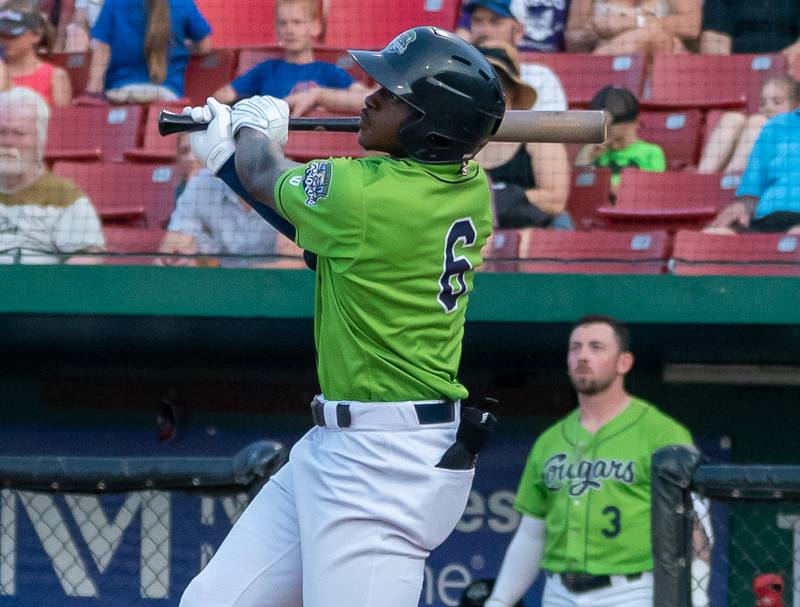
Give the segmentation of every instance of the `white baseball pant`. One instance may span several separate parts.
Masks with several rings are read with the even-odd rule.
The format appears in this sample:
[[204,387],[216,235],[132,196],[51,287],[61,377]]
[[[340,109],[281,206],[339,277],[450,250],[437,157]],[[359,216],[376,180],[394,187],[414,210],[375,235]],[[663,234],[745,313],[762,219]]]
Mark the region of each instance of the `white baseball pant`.
[[542,599],[542,607],[653,607],[653,577],[651,572],[644,572],[641,578],[631,581],[624,576],[611,575],[611,586],[586,592],[578,593],[571,592],[561,582],[560,578],[557,574],[548,575]]
[[[421,426],[412,403],[350,403],[352,425],[345,429],[338,428],[334,401],[324,405],[325,427],[314,427],[291,450],[289,461],[262,489],[231,530],[205,569],[188,585],[179,607],[417,607],[422,586],[425,559],[451,532],[464,512],[475,470],[449,470],[434,467],[455,438],[458,421]],[[455,404],[455,420],[459,419],[459,403]]]

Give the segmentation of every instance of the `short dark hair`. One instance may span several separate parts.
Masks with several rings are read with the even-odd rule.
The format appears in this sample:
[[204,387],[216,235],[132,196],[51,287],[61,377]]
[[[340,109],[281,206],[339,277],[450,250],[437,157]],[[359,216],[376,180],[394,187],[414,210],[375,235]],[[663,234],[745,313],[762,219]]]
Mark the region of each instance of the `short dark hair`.
[[577,328],[584,325],[593,324],[606,324],[611,328],[614,334],[621,352],[629,352],[631,347],[630,331],[624,323],[608,315],[585,315],[577,320],[572,326],[571,333]]

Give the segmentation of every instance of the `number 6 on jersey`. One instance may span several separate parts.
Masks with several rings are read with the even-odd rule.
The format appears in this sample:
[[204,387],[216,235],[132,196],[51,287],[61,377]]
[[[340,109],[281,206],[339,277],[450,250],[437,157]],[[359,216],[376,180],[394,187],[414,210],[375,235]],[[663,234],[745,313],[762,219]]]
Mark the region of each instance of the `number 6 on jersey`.
[[[458,306],[458,299],[467,292],[467,285],[464,277],[464,273],[474,268],[465,256],[457,256],[455,250],[459,243],[464,247],[474,246],[478,234],[471,218],[463,218],[455,221],[451,225],[445,237],[443,264],[443,269],[439,282],[439,288],[438,301],[446,313],[450,313],[456,310]],[[453,285],[453,278],[455,278],[458,285],[457,290]]]

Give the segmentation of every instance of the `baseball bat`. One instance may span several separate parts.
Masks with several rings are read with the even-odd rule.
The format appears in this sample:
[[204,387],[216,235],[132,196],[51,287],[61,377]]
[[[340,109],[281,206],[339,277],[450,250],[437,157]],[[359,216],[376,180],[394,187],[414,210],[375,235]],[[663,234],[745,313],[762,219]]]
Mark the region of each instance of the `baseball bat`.
[[[603,111],[580,110],[557,111],[509,110],[505,114],[497,133],[490,139],[494,141],[533,143],[601,143],[605,141],[607,128],[607,117]],[[358,132],[360,117],[303,117],[289,119],[289,130],[311,131]],[[171,134],[201,130],[205,128],[205,123],[194,122],[190,117],[162,110],[158,120],[159,133],[163,136]]]

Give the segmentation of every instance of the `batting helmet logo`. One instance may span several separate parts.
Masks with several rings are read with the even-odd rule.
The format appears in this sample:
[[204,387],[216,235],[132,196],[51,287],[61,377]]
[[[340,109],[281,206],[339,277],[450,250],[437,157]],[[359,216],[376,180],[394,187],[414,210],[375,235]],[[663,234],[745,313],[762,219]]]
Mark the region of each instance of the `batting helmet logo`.
[[389,43],[385,49],[385,52],[395,53],[401,55],[405,53],[409,45],[416,40],[416,33],[413,29],[399,34],[393,41]]

